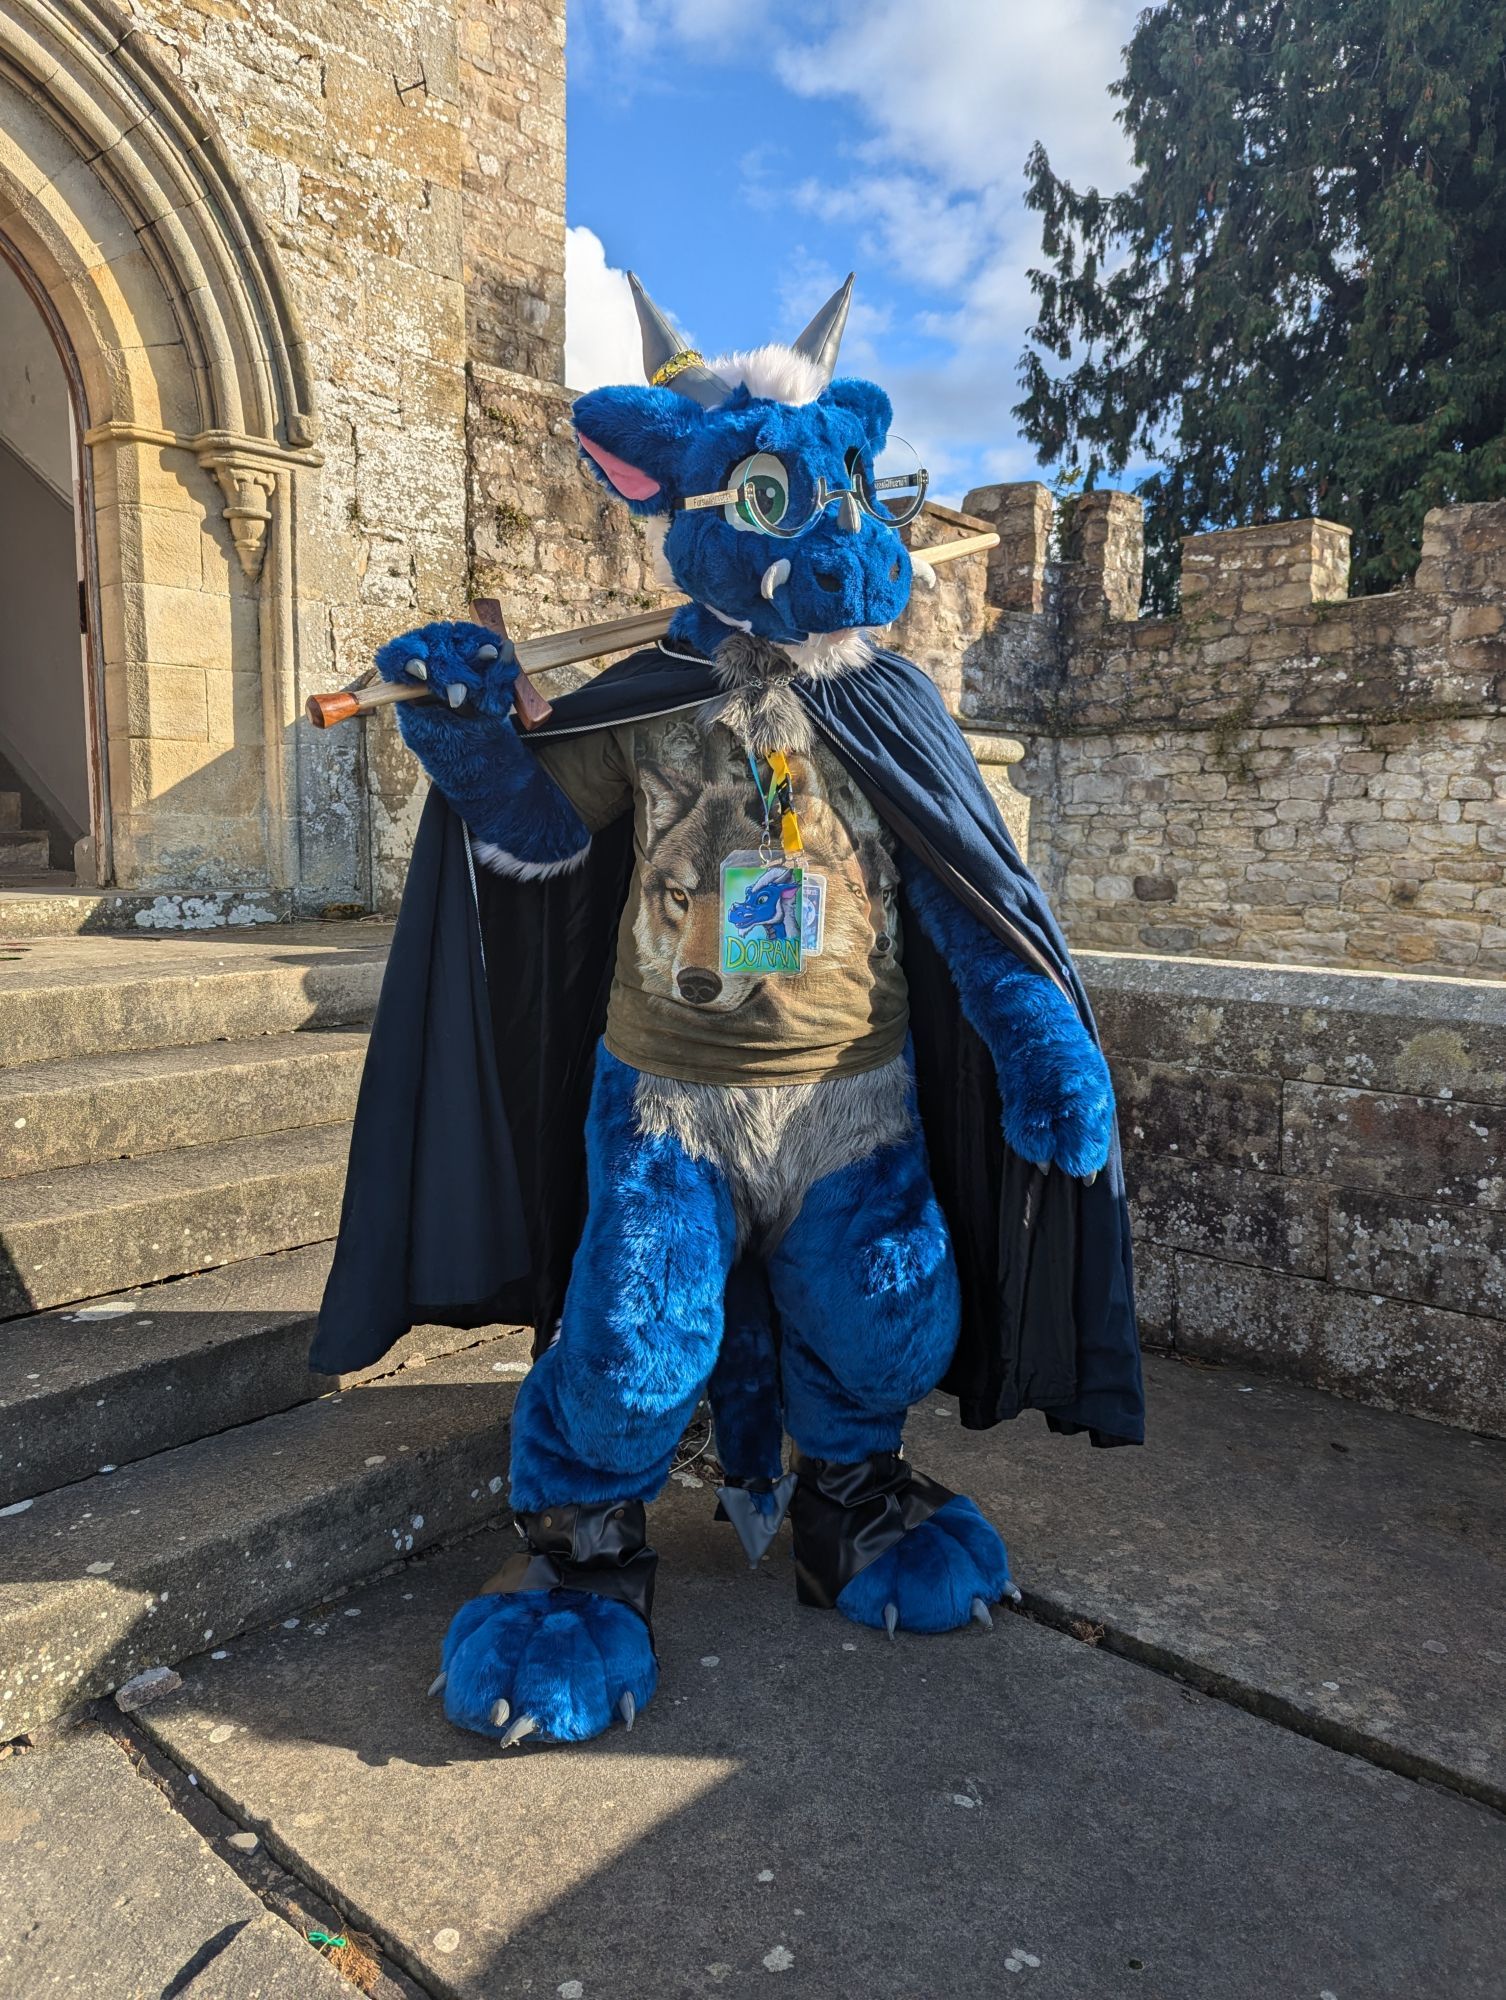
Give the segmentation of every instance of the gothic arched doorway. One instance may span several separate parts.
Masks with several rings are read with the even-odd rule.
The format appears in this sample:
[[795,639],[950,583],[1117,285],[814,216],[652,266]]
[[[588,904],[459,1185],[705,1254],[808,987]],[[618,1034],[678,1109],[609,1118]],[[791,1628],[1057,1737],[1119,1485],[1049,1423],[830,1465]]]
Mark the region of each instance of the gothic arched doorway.
[[89,635],[92,589],[84,528],[89,516],[80,439],[87,423],[78,405],[79,375],[61,327],[12,247],[0,236],[0,603],[6,607],[0,626],[0,881],[20,888],[60,872],[88,883],[108,877],[108,811]]
[[[57,795],[78,801],[78,751],[94,736],[88,800],[99,880],[141,890],[296,889],[299,881],[294,509],[298,482],[320,459],[310,445],[308,385],[302,347],[276,261],[212,134],[140,37],[93,0],[22,0],[0,11],[0,235],[21,302],[34,305],[70,385],[78,439],[76,501],[94,668],[74,687],[72,772]],[[60,467],[54,424],[50,467]]]

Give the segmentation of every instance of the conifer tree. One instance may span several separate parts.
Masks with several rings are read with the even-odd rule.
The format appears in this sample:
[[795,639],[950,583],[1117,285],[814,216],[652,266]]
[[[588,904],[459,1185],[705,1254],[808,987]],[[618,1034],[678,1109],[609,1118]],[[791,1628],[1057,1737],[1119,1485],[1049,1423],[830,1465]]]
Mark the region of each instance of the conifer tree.
[[1028,203],[1043,216],[1043,267],[1030,273],[1039,313],[1021,364],[1021,425],[1045,464],[1076,465],[1088,484],[1138,462],[1163,466],[1140,485],[1147,511],[1147,605],[1173,607],[1181,534],[1317,513],[1353,527],[1355,591],[1392,589],[1416,564],[1425,510],[1440,503],[1506,497],[1506,4],[1501,0],[1170,0],[1141,15],[1113,91],[1133,147],[1134,181],[1126,193],[1080,192],[1056,175],[1039,143],[1027,161]]

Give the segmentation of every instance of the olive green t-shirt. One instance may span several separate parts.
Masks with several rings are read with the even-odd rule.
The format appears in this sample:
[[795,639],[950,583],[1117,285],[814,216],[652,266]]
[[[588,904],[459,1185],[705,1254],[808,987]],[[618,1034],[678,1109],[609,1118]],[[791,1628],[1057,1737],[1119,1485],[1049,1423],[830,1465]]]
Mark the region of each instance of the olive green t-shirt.
[[[779,905],[779,828],[759,861],[764,816],[747,753],[726,726],[705,726],[694,709],[533,745],[535,752],[593,833],[632,810],[636,864],[619,932],[605,1038],[611,1053],[641,1071],[693,1081],[740,1085],[801,1083],[877,1067],[902,1051],[908,1029],[908,991],[901,963],[897,869],[892,839],[854,780],[824,746],[788,759],[804,850],[802,902]],[[744,874],[724,883],[723,866],[733,854],[743,856]],[[798,957],[798,972],[759,970]],[[772,941],[798,934],[801,949]],[[762,761],[758,777],[767,788],[770,769]]]

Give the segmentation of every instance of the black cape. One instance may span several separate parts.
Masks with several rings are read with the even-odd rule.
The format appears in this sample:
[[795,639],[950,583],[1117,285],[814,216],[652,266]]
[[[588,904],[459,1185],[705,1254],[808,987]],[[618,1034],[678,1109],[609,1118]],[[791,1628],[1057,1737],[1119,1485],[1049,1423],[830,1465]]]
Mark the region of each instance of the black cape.
[[[555,1326],[585,1210],[584,1122],[633,858],[631,813],[596,835],[584,866],[544,881],[518,882],[472,866],[465,825],[432,788],[420,824],[376,1016],[358,1103],[340,1231],[310,1361],[331,1374],[371,1365],[414,1324]],[[936,1192],[948,1219],[962,1280],[962,1333],[944,1386],[959,1397],[963,1424],[982,1429],[1031,1407],[1059,1431],[1088,1431],[1096,1444],[1143,1440],[1143,1398],[1120,1148],[1091,1186],[1023,1161],[1003,1144],[998,1080],[988,1050],[964,1019],[947,967],[912,913],[903,928],[918,1094]],[[881,654],[859,673],[794,684],[818,734],[853,775],[897,839],[1017,954],[1060,985],[1096,1037],[1087,997],[1041,890],[1020,859],[965,741],[928,676],[897,655]],[[617,725],[697,705],[718,693],[708,662],[656,647],[619,663],[557,703],[539,738]]]

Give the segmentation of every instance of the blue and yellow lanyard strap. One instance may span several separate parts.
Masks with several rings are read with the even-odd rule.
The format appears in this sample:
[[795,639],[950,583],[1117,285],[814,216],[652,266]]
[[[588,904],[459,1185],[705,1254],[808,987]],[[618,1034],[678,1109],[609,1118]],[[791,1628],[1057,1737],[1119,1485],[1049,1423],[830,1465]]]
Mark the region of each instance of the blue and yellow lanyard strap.
[[787,755],[782,751],[772,751],[768,760],[772,776],[769,791],[765,793],[755,759],[749,753],[749,764],[763,805],[766,834],[775,811],[779,815],[781,844],[787,861],[792,863],[803,854],[803,842],[793,801],[792,780]]

